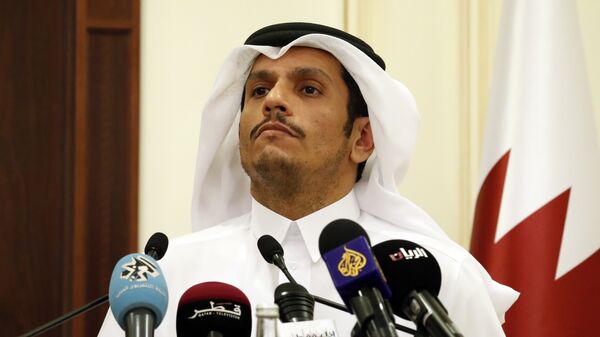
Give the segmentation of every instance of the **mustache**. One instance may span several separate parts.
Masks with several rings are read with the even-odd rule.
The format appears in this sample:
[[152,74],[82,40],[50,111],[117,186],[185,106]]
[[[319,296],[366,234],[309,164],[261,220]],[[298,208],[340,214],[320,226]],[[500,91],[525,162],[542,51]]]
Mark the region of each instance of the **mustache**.
[[[298,126],[288,120],[285,116],[278,112],[275,117],[277,121],[292,130],[297,134],[299,138],[305,138],[305,132]],[[256,137],[256,134],[260,128],[271,120],[271,116],[267,116],[251,130],[250,134],[250,138],[253,139]]]

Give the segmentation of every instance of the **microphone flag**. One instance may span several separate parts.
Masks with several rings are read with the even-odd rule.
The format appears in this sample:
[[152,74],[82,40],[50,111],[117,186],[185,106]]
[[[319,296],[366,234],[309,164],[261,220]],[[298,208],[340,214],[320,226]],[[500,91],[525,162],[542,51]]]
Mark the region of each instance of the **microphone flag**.
[[380,290],[384,298],[391,298],[391,291],[385,280],[371,251],[370,246],[365,237],[360,236],[343,245],[333,249],[322,255],[324,261],[329,271],[334,284],[348,308],[353,308],[350,304],[350,299],[354,296],[366,285],[372,285]]
[[109,299],[111,311],[122,329],[126,330],[126,316],[131,310],[145,308],[153,312],[156,316],[154,320],[154,328],[158,327],[162,321],[168,305],[168,292],[165,278],[157,262],[151,257],[144,254],[135,253],[127,255],[119,260],[114,268],[109,287]]

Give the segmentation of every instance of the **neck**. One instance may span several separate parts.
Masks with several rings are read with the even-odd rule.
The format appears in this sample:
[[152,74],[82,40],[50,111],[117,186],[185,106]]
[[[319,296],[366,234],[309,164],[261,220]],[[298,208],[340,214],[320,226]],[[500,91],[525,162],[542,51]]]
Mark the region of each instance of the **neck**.
[[353,184],[345,187],[337,186],[329,186],[329,188],[313,188],[324,186],[321,184],[303,184],[302,186],[311,188],[302,188],[295,191],[291,191],[284,186],[279,185],[270,187],[269,186],[252,184],[251,191],[253,198],[264,206],[281,215],[291,220],[297,220],[328,206],[341,199],[351,191]]

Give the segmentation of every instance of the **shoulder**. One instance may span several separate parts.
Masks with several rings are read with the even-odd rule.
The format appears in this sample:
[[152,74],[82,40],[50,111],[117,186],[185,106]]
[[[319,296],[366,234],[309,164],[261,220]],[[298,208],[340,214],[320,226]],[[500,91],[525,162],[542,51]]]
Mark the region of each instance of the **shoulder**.
[[430,251],[437,259],[453,265],[459,267],[464,261],[469,259],[470,253],[460,245],[450,240],[442,240],[404,229],[400,226],[391,223],[368,213],[362,212],[360,222],[365,228],[369,234],[373,245],[390,240],[404,240],[412,242]]
[[[471,269],[470,262],[472,258],[469,252],[458,244],[449,240],[443,240],[426,236],[422,234],[402,228],[402,227],[368,214],[363,214],[361,217],[362,223],[370,236],[372,245],[375,246],[380,243],[393,240],[399,240],[398,245],[398,250],[403,247],[414,247],[415,244],[424,248],[439,267],[441,275],[441,282],[440,295],[446,299],[452,298],[451,294],[460,290],[467,290],[462,288],[462,280],[465,275],[473,276],[474,274]],[[479,284],[483,280],[477,280]]]
[[[488,283],[493,282],[485,270],[466,249],[449,239],[445,240],[430,237],[404,229],[400,226],[391,223],[367,213],[362,212],[360,222],[369,234],[373,245],[390,240],[404,240],[412,242],[426,249],[435,259],[439,265],[441,273],[441,284],[438,297],[450,313],[454,321],[461,329],[465,335],[480,336],[504,336],[501,328],[500,317],[504,312],[496,311],[494,303],[488,289]],[[472,319],[478,317],[477,321]]]

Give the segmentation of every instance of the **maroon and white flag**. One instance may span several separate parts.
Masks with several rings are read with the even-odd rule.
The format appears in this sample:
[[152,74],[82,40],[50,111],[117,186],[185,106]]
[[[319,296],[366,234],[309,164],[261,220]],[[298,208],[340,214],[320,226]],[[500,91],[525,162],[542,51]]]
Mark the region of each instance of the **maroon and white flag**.
[[600,155],[583,54],[579,24],[574,0],[506,0],[503,9],[482,155],[480,187],[475,212],[471,251],[497,281],[512,287],[522,294],[507,314],[504,328],[508,337],[600,336],[598,324],[600,305]]

